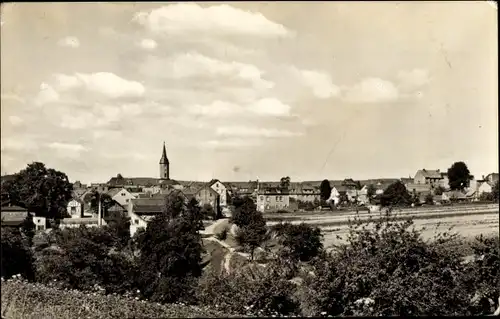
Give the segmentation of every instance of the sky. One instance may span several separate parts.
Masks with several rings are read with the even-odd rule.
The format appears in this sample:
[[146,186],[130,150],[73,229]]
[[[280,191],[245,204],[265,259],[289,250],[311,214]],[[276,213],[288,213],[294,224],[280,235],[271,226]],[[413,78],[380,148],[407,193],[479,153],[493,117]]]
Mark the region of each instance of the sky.
[[1,174],[17,172],[33,161],[40,161],[67,174],[71,181],[103,182],[119,173],[128,177],[158,177],[162,145],[166,142],[171,178],[182,180],[278,180],[283,176],[290,176],[292,181],[353,178],[396,178],[412,176],[421,168],[446,170],[456,161],[464,161],[475,176],[498,172],[498,92],[497,9],[488,2],[320,2],[128,3],[8,3],[1,6]]

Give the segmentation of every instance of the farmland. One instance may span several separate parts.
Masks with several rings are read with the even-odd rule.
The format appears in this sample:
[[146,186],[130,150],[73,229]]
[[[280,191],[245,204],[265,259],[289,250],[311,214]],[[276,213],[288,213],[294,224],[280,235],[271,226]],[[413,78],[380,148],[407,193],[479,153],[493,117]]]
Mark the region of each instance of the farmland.
[[[487,205],[467,205],[451,207],[438,207],[413,209],[409,209],[393,212],[399,219],[405,219],[410,217],[414,219],[416,228],[424,229],[422,234],[426,238],[432,238],[437,231],[446,231],[452,226],[451,232],[456,232],[465,237],[472,237],[481,234],[490,234],[499,232],[499,208],[498,204],[491,204]],[[327,247],[338,241],[337,236],[343,239],[347,233],[348,229],[348,221],[357,216],[364,221],[370,218],[377,218],[380,213],[369,213],[366,211],[362,211],[357,214],[354,212],[322,212],[306,214],[302,213],[294,214],[278,214],[266,216],[268,225],[272,225],[281,221],[296,224],[304,222],[311,225],[320,227],[324,235],[324,245]]]

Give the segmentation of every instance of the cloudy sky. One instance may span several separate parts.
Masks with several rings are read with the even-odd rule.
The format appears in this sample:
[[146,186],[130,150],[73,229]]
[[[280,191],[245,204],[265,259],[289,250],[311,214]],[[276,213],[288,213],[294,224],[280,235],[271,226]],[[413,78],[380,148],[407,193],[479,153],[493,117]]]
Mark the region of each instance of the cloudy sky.
[[71,181],[105,181],[119,173],[125,176],[157,176],[162,143],[166,141],[172,179],[275,180],[288,175],[293,180],[393,177],[408,177],[421,168],[446,170],[454,161],[464,160],[474,175],[498,171],[497,10],[486,2],[437,3],[399,2],[231,3],[132,4],[62,4],[2,4],[1,16],[1,173],[15,173],[34,160],[67,173]]

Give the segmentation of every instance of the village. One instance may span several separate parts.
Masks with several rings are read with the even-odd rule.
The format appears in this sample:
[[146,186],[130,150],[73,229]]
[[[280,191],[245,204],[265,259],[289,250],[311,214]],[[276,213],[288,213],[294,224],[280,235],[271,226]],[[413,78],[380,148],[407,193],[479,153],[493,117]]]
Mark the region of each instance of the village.
[[[491,173],[478,179],[472,176],[468,186],[462,190],[450,190],[449,180],[446,172],[439,169],[419,169],[413,177],[399,178],[385,178],[356,181],[352,179],[295,182],[284,176],[280,181],[251,181],[245,182],[223,181],[216,179],[207,182],[174,180],[170,176],[170,164],[164,143],[159,164],[159,178],[124,177],[119,174],[104,183],[95,183],[85,185],[77,181],[73,184],[72,198],[68,201],[66,217],[60,220],[60,228],[73,228],[82,225],[93,227],[105,225],[118,216],[127,216],[130,220],[130,232],[132,237],[139,229],[144,229],[152,218],[162,212],[166,196],[174,193],[179,194],[187,200],[195,198],[200,206],[212,212],[214,219],[231,216],[231,199],[237,196],[241,197],[248,196],[255,202],[258,211],[265,215],[278,212],[290,212],[346,209],[352,211],[362,209],[373,211],[379,210],[380,198],[392,183],[401,182],[415,201],[412,205],[444,205],[457,202],[467,203],[495,201],[491,194],[499,178],[499,173]],[[2,197],[2,227],[15,227],[21,225],[29,213],[27,209],[12,204],[7,197]],[[33,220],[36,230],[44,230],[49,228],[49,222],[45,217],[34,216]],[[327,185],[327,195],[322,190],[322,183]],[[95,194],[99,194],[99,199],[92,204]],[[2,183],[10,178],[2,176]]]

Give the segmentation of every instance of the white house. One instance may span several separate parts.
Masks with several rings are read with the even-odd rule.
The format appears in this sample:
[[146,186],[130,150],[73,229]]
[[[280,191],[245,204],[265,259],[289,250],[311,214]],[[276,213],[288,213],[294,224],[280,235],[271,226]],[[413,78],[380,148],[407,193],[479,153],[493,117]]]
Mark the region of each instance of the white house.
[[482,182],[478,182],[477,191],[477,195],[480,196],[484,193],[491,193],[492,191],[492,187],[489,183],[485,181],[480,181]]
[[72,218],[82,218],[84,214],[84,204],[82,200],[75,198],[74,198],[68,202],[67,207],[67,212],[71,217]]
[[227,207],[227,187],[217,179],[214,179],[209,182],[209,187],[219,194],[220,202],[220,207],[222,208]]
[[109,190],[107,193],[112,199],[122,206],[126,207],[131,200],[137,198],[133,194],[126,189],[124,188],[116,188]]

